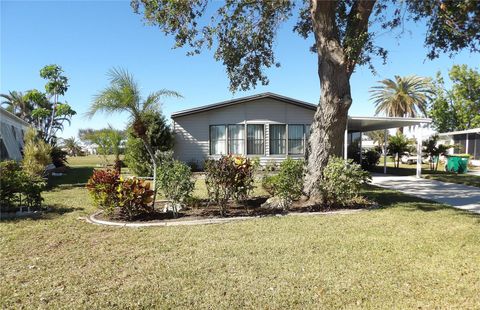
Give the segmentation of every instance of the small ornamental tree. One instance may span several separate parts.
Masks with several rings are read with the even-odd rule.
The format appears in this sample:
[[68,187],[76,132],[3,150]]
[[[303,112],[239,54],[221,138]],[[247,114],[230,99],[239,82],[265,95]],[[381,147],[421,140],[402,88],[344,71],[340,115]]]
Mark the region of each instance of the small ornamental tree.
[[225,216],[228,209],[228,201],[232,199],[239,200],[246,199],[253,189],[253,172],[255,167],[250,159],[239,156],[223,156],[217,160],[205,160],[205,181],[209,198],[213,202],[217,204],[220,210],[220,215]]
[[394,156],[395,162],[395,167],[399,167],[400,163],[400,159],[402,155],[406,154],[411,148],[411,141],[405,137],[406,136],[399,132],[397,132],[397,134],[389,137],[389,140],[387,149],[389,154],[393,156]]
[[437,171],[438,167],[439,160],[439,156],[447,153],[448,149],[452,147],[448,145],[438,144],[438,135],[434,135],[427,140],[423,142],[423,151],[429,156],[429,160],[430,170],[435,171]]
[[133,76],[126,70],[119,68],[114,68],[107,73],[110,81],[110,85],[98,93],[90,106],[90,108],[86,115],[91,118],[96,114],[100,112],[111,113],[115,112],[118,113],[125,112],[129,114],[131,122],[132,134],[137,138],[141,140],[149,156],[153,169],[154,196],[152,204],[154,203],[156,195],[156,169],[155,152],[149,139],[147,133],[148,129],[146,119],[148,114],[159,110],[162,97],[174,97],[178,98],[182,96],[174,91],[164,89],[149,94],[146,98],[142,98],[140,88]]

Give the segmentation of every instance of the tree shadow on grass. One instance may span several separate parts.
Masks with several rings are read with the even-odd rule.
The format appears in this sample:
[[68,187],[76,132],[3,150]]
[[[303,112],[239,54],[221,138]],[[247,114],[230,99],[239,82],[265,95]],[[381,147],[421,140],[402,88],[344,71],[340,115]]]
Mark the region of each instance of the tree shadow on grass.
[[60,187],[65,188],[78,186],[82,186],[86,183],[93,173],[94,167],[70,167],[63,176],[53,176],[49,177],[48,184],[48,188],[51,189]]
[[430,212],[446,210],[446,209],[454,211],[458,215],[473,217],[480,221],[480,214],[475,213],[455,208],[448,205],[404,194],[398,191],[383,188],[371,185],[365,185],[362,193],[365,197],[378,203],[380,209],[384,209],[388,208],[401,207],[405,208],[410,211],[415,211]]
[[49,205],[44,205],[42,209],[39,212],[30,214],[30,215],[26,214],[21,216],[12,216],[7,214],[5,219],[3,216],[0,220],[2,222],[18,222],[26,220],[51,220],[59,217],[63,215],[77,211],[83,211],[85,208],[77,207],[67,207],[63,205],[57,204],[53,204]]

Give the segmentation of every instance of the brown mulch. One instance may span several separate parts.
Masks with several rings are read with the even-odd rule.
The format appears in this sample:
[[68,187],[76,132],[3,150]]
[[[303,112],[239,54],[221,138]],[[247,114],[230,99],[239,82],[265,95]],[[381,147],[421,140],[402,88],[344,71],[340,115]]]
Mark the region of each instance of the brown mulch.
[[[304,201],[295,201],[290,207],[288,211],[278,209],[266,208],[261,206],[269,197],[255,197],[242,202],[243,203],[230,202],[228,208],[227,214],[224,216],[221,215],[219,207],[208,202],[208,200],[198,200],[193,207],[186,207],[179,212],[177,218],[174,218],[172,212],[164,213],[163,210],[165,202],[161,202],[157,201],[155,207],[155,211],[141,215],[133,220],[139,222],[150,222],[174,220],[190,220],[220,218],[251,217],[278,215],[284,215],[293,212],[297,213],[308,212],[325,212],[334,210],[338,210],[319,205],[310,205]],[[102,214],[97,215],[99,219],[108,220],[126,220],[117,213],[111,219]],[[347,209],[364,209],[370,207],[367,205],[353,205]]]

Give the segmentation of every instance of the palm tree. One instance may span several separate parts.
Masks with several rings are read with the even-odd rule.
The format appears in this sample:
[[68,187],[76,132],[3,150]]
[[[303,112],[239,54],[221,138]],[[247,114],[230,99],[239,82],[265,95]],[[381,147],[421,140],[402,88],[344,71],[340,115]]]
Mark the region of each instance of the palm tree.
[[6,106],[6,110],[16,115],[24,120],[28,121],[30,115],[33,108],[26,98],[22,92],[12,91],[7,94],[0,94],[0,97],[3,97],[5,100],[0,103]]
[[63,146],[71,156],[77,156],[78,154],[81,150],[81,148],[78,142],[75,137],[70,137],[72,138],[63,139]]
[[142,140],[145,147],[151,159],[153,170],[153,185],[154,195],[153,204],[155,203],[156,193],[156,172],[157,168],[154,151],[151,146],[146,133],[147,129],[144,119],[145,112],[160,109],[160,99],[163,97],[182,97],[180,94],[174,91],[164,89],[156,92],[151,93],[144,99],[141,97],[140,88],[132,75],[127,70],[120,68],[113,68],[107,74],[110,81],[110,86],[99,92],[94,98],[89,110],[86,115],[91,118],[98,112],[115,113],[128,112],[133,125],[134,135]]
[[[372,87],[370,91],[371,97],[376,107],[375,115],[382,113],[390,117],[416,117],[420,115],[424,116],[427,115],[427,105],[433,92],[431,81],[427,78],[412,75],[404,77],[395,76],[395,80],[387,79],[379,81],[380,85]],[[403,133],[403,127],[399,130]]]
[[[365,134],[375,143],[379,146],[380,146],[382,150],[382,154],[384,154],[386,153],[385,146],[385,131],[383,130],[377,130],[373,131],[370,131],[366,133]],[[386,137],[388,140],[389,135],[387,130]]]

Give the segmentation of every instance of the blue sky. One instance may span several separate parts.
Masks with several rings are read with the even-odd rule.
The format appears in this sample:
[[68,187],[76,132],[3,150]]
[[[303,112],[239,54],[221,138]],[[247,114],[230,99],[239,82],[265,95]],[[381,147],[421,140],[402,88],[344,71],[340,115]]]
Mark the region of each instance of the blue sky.
[[[275,52],[282,66],[268,71],[271,84],[246,92],[229,93],[228,82],[223,65],[213,60],[211,50],[193,58],[185,56],[186,50],[172,49],[173,40],[163,35],[158,29],[145,25],[140,16],[133,13],[128,1],[32,1],[1,1],[0,91],[38,89],[43,90],[45,82],[39,76],[39,71],[45,64],[60,64],[69,78],[70,87],[65,98],[79,114],[73,118],[71,127],[67,127],[62,136],[67,137],[76,136],[79,128],[102,128],[110,124],[117,128],[124,128],[127,120],[126,115],[100,115],[88,120],[82,115],[87,109],[94,94],[107,85],[106,71],[110,68],[121,65],[135,75],[145,94],[163,88],[175,90],[183,94],[184,99],[165,99],[162,109],[168,117],[174,111],[267,91],[273,92],[314,103],[318,102],[320,92],[317,71],[317,57],[307,50],[311,42],[304,40],[292,32],[293,21],[283,25],[279,31]],[[369,99],[368,90],[376,81],[396,75],[414,74],[433,77],[437,71],[442,71],[445,75],[453,64],[467,64],[478,67],[479,56],[464,51],[451,60],[445,55],[434,61],[427,60],[423,40],[426,30],[423,24],[406,24],[406,34],[398,41],[390,32],[378,38],[378,44],[388,48],[390,53],[387,65],[382,65],[380,60],[376,61],[377,76],[373,75],[366,67],[358,67],[351,80],[353,102],[350,115],[373,115],[375,109]]]

